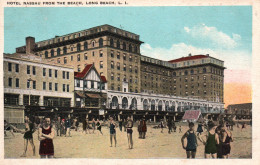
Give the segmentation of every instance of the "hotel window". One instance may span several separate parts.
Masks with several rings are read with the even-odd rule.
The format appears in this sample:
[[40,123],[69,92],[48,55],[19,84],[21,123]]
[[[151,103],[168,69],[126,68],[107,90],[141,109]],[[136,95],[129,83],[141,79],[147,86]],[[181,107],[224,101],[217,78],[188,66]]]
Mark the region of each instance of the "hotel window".
[[136,54],[137,52],[137,46],[135,46],[134,51]]
[[132,55],[129,56],[129,61],[132,61]]
[[33,89],[36,89],[36,81],[33,81]]
[[54,50],[52,48],[51,53],[51,57],[54,57]]
[[186,90],[188,87],[187,83],[185,86]]
[[111,50],[111,55],[112,59],[114,56],[114,52],[115,51]]
[[205,86],[203,87],[206,87],[206,83],[202,84]]
[[19,70],[19,64],[15,64],[15,70],[18,74]]
[[92,41],[92,46],[94,49],[95,45],[95,41]]
[[114,85],[112,83],[111,87],[111,90],[114,90]]
[[87,50],[88,48],[88,43],[86,42],[84,42],[84,50]]
[[100,61],[100,69],[103,68],[103,61]]
[[133,45],[129,44],[129,52],[132,52],[132,46]]
[[71,47],[71,52],[73,52],[73,47]]
[[60,58],[58,58],[57,61],[57,63],[60,63]]
[[176,83],[176,79],[174,79],[174,83]]
[[80,72],[81,71],[80,66],[79,64],[77,67],[77,71]]
[[207,93],[205,90],[204,92],[205,96]]
[[63,47],[63,54],[67,54],[67,47]]
[[193,73],[194,75],[194,70],[193,69],[190,71],[192,75]]
[[204,74],[203,79],[204,80],[206,80],[206,76]]
[[55,78],[59,77],[58,76],[58,70],[55,70]]
[[73,56],[71,56],[71,61],[73,61]]
[[135,61],[137,64],[138,60],[137,62],[137,57],[135,57]]
[[76,87],[80,87],[80,80],[78,79],[76,79]]
[[11,73],[12,69],[12,63],[8,63],[8,71],[10,71]]
[[33,72],[32,70],[34,76],[35,74],[36,76],[36,67],[34,65],[32,68]]
[[16,88],[19,88],[19,80],[20,79],[16,78]]
[[129,68],[129,72],[132,72],[132,65],[130,65]]
[[101,37],[99,40],[99,47],[102,47],[103,45],[103,39]]
[[120,52],[117,52],[117,59],[120,59]]
[[124,75],[124,77],[123,81],[126,82],[126,75]]
[[51,92],[52,88],[52,82],[49,82],[49,89]]
[[185,95],[188,96],[188,92],[186,90]]
[[121,49],[120,48],[120,42],[121,41],[117,40],[117,48]]
[[120,81],[120,74],[118,74],[117,77],[117,81]]
[[123,50],[126,50],[126,44],[127,43],[123,42]]
[[93,50],[92,54],[93,58],[95,56],[95,52]]
[[117,69],[120,70],[120,63],[118,61],[117,65]]
[[55,83],[55,91],[58,91],[58,83]]
[[84,81],[84,85],[83,83],[84,88],[87,88],[87,81]]
[[103,57],[103,52],[104,51],[100,50],[100,57]]
[[45,51],[45,58],[48,58],[48,51]]
[[137,85],[138,82],[138,78],[136,77],[135,82]]
[[186,76],[185,81],[186,83],[188,80]]
[[60,50],[61,51],[59,47],[57,50],[57,56],[61,55],[60,54]]
[[138,73],[138,69],[136,65],[135,68],[135,73]]
[[46,68],[43,68],[43,76],[46,76]]
[[114,47],[112,46],[114,46],[114,42],[112,38],[110,40],[110,46]]
[[121,90],[119,85],[118,87],[118,91],[120,91]]
[[52,69],[49,69],[49,77],[52,77]]
[[43,90],[46,90],[46,82],[43,82]]
[[114,80],[114,73],[111,73],[111,80]]
[[63,84],[63,92],[67,91],[66,90],[66,86],[67,85]]
[[126,64],[124,64],[123,69],[125,72],[126,70]]
[[206,73],[206,68],[203,68],[203,73]]
[[64,64],[68,63],[67,62],[67,58],[65,56],[64,58]]
[[132,82],[132,76],[130,76],[129,81],[131,84]]
[[11,87],[12,87],[12,78],[8,78],[8,86]]
[[194,77],[191,77],[191,81],[194,81]]
[[185,71],[185,75],[188,75],[188,71],[186,69]]
[[69,84],[67,84],[67,92],[69,92]]
[[173,76],[175,77],[176,76],[176,72],[173,72]]
[[84,59],[87,60],[88,58],[87,53],[84,54]]
[[194,92],[192,90],[192,95],[194,95]]
[[94,81],[91,81],[91,88],[94,89]]
[[77,57],[77,61],[80,61],[80,54],[78,54]]
[[79,42],[77,45],[77,50],[78,52],[81,51],[81,44]]
[[126,60],[126,54],[124,52],[123,56],[123,60]]
[[30,74],[30,66],[27,65],[27,74]]
[[114,63],[115,62],[111,61],[111,68],[114,69]]

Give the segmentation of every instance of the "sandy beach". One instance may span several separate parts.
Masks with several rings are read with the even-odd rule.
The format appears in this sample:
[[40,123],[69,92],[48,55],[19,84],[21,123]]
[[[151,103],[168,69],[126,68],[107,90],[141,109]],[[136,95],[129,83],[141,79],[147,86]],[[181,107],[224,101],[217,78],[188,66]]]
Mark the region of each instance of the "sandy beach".
[[[106,127],[102,127],[103,136],[96,131],[94,134],[83,134],[80,130],[80,132],[71,131],[72,137],[63,137],[55,136],[54,142],[55,158],[186,158],[186,153],[181,144],[181,138],[184,132],[188,130],[187,124],[182,123],[182,133],[179,133],[179,127],[177,127],[177,131],[169,134],[166,128],[162,134],[160,129],[155,129],[150,126],[148,128],[146,139],[139,139],[137,129],[135,126],[133,130],[134,149],[128,149],[127,138],[126,132],[120,132],[119,128],[116,129],[117,143],[117,147],[110,147],[109,134],[109,129]],[[231,145],[232,148],[230,158],[252,158],[252,128],[248,126],[242,131],[235,126],[233,133],[234,141]],[[21,158],[20,156],[23,152],[23,142],[24,144],[23,134],[15,133],[15,137],[12,137],[8,131],[8,137],[5,137],[4,142],[4,146],[5,158]],[[39,153],[39,142],[37,136],[37,130],[33,136],[36,149],[36,156],[33,156],[31,145],[28,145],[27,158],[40,158]],[[204,145],[198,141],[198,145],[196,158],[204,158]],[[195,127],[197,130],[197,125]]]

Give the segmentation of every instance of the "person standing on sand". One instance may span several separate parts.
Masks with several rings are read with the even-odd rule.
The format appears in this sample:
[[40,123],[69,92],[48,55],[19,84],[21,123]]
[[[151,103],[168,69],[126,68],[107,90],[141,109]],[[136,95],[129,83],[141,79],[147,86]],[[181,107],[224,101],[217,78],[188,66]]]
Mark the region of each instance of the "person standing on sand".
[[96,123],[95,118],[93,118],[92,121],[92,126],[93,132],[94,134]]
[[65,122],[65,131],[66,131],[65,135],[67,138],[67,133],[70,138],[71,136],[71,130],[70,132],[71,128],[71,121],[70,116],[69,114]]
[[97,128],[97,130],[103,135],[102,131],[101,130],[101,124],[98,118],[97,120],[97,124],[96,122]]
[[179,129],[179,133],[182,133],[182,129],[180,124]]
[[201,134],[203,131],[202,125],[199,121],[197,129],[198,134]]
[[127,122],[125,118],[123,122],[124,132],[126,132],[126,126]]
[[231,131],[230,131],[225,127],[223,128],[222,129],[222,135],[221,139],[222,145],[222,158],[229,158],[230,153],[231,149],[231,147],[230,143],[233,142],[233,139]]
[[220,124],[222,125],[217,126],[216,130],[215,131],[216,135],[217,133],[219,137],[219,144],[217,146],[217,158],[222,158],[222,144],[221,140],[222,132],[222,128],[224,127],[224,123]]
[[168,130],[169,128],[168,133],[171,134],[172,130],[173,124],[171,119],[169,119],[167,124],[168,126]]
[[24,141],[24,153],[20,156],[22,157],[26,157],[27,148],[28,144],[28,140],[29,141],[32,147],[33,151],[33,156],[35,156],[35,146],[33,140],[33,134],[35,130],[34,123],[35,122],[33,122],[27,117],[25,117],[25,126]]
[[119,128],[122,133],[122,127],[123,123],[122,119],[120,119],[119,124]]
[[87,133],[86,130],[86,122],[87,118],[88,117],[84,118],[82,122],[83,128],[82,133],[86,132],[84,133],[86,134]]
[[162,118],[161,121],[159,125],[161,129],[161,133],[163,133],[164,124]]
[[115,146],[116,148],[116,142],[117,144],[116,137],[116,129],[115,131],[116,125],[112,117],[110,117],[109,125],[110,133],[110,140],[111,146],[109,147],[112,147],[112,143],[114,138]]
[[137,122],[138,126],[137,124],[137,130],[139,134],[139,139],[142,138],[141,125],[141,120],[138,120]]
[[51,125],[50,124],[51,122],[50,117],[46,116],[44,122],[44,124],[39,128],[38,133],[38,138],[40,141],[39,156],[40,154],[41,158],[53,158],[54,154],[54,148],[53,141],[55,132]]
[[133,122],[131,118],[129,116],[127,119],[127,123],[126,127],[127,131],[128,143],[129,149],[133,149],[133,141],[132,137],[133,129],[132,131],[133,123]]
[[[189,124],[189,130],[182,136],[181,141],[183,148],[184,149],[186,150],[187,158],[195,158],[196,154],[196,150],[198,145],[197,144],[197,139],[194,129],[194,124],[195,123],[191,122]],[[188,145],[184,146],[184,141],[185,137],[187,140],[187,144]]]
[[[214,121],[209,121],[208,124],[208,131],[201,135],[199,134],[198,138],[205,146],[205,158],[217,158],[217,146],[219,143],[219,139],[218,134],[214,131],[216,131],[216,127],[214,123],[212,122]],[[205,136],[206,137],[206,141],[201,137]]]
[[146,131],[147,133],[147,128],[145,118],[144,116],[140,122],[141,134],[141,138],[144,139],[145,139]]

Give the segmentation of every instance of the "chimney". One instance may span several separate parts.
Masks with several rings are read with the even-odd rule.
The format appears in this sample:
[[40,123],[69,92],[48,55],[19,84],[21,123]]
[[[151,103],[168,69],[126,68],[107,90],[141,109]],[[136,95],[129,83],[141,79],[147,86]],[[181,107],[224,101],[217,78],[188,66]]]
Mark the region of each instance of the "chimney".
[[193,54],[189,53],[189,57],[193,56],[191,55]]
[[206,54],[206,56],[209,56],[209,54]]
[[28,36],[30,37],[26,37],[26,54],[28,55],[29,54],[33,54],[34,53],[33,50],[35,47],[35,39],[36,38],[32,37]]

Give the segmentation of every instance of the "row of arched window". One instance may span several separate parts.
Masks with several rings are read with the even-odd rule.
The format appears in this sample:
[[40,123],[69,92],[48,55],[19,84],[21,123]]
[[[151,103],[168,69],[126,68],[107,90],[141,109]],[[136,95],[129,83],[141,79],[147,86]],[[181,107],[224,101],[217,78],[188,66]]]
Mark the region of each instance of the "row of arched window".
[[[138,52],[137,48],[138,50],[137,46],[132,46],[132,44],[129,44],[128,47],[127,49],[127,44],[124,42],[122,44],[122,48],[123,50],[127,50],[128,49],[129,52],[133,52],[136,53]],[[110,40],[110,45],[111,47],[115,47],[119,49],[121,49],[121,44],[119,40],[118,39],[115,43],[113,38],[110,39]],[[116,42],[116,47],[115,45]]]

